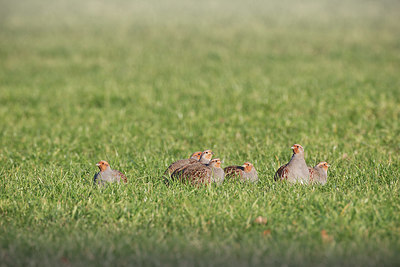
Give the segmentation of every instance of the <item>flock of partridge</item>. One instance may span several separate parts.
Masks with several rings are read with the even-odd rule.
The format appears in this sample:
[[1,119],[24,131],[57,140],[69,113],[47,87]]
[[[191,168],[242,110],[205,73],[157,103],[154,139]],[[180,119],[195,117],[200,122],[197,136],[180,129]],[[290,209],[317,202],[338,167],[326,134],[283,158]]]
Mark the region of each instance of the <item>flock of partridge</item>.
[[[211,159],[214,153],[210,150],[206,150],[202,152],[199,151],[192,154],[189,159],[185,159],[179,160],[173,163],[165,170],[164,175],[167,179],[177,180],[195,185],[212,183],[221,184],[227,179],[236,179],[242,181],[246,181],[254,183],[258,182],[259,178],[254,166],[249,161],[240,166],[229,166],[222,169],[220,158]],[[300,145],[296,144],[291,147],[293,151],[293,155],[290,161],[286,164],[281,166],[276,172],[274,177],[275,181],[285,180],[292,183],[300,183],[304,184],[315,183],[326,184],[327,180],[327,172],[329,165],[327,162],[321,162],[314,167],[307,167],[304,157],[304,148]],[[125,175],[119,171],[111,169],[109,164],[105,161],[100,161],[97,165],[100,170],[94,177],[94,184],[103,185],[110,182],[122,182],[127,183],[127,179]]]

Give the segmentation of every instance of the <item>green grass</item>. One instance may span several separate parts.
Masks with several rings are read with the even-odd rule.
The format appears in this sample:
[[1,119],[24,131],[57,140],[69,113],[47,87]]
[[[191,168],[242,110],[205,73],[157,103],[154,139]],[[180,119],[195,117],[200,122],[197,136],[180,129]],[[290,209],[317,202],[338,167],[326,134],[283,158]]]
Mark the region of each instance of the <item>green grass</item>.
[[[246,265],[295,266],[299,265],[360,266],[395,266],[400,264],[400,124],[400,25],[398,21],[399,1],[291,1],[245,2],[239,1],[203,2],[171,1],[102,2],[92,1],[7,1],[0,2],[0,266],[115,265],[221,266]],[[224,162],[224,166],[251,161],[257,169],[261,180],[257,185],[226,183],[220,187],[198,188],[177,184],[166,187],[160,176],[169,163],[202,149],[212,149]],[[291,156],[290,145],[300,143],[305,147],[307,164],[314,165],[321,160],[331,163],[327,186],[299,186],[272,182],[275,170]],[[112,167],[126,173],[129,184],[99,189],[91,187],[96,164],[101,159],[109,161]],[[268,219],[266,226],[252,223],[260,215]],[[322,229],[328,233],[327,241],[321,236]]]

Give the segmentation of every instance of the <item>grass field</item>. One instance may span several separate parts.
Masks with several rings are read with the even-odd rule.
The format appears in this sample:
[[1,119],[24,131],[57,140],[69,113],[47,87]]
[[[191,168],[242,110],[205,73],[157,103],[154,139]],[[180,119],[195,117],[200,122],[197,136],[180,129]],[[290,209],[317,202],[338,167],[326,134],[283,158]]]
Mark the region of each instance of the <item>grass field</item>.
[[[304,266],[399,266],[400,262],[400,71],[400,5],[398,1],[264,1],[133,1],[21,1],[1,0],[0,8],[0,266],[116,265],[191,266],[235,266],[239,265]],[[258,170],[260,181],[257,185],[226,183],[221,186],[198,188],[177,184],[166,187],[160,176],[169,163],[202,149],[212,149],[224,162],[224,166],[251,161]],[[291,157],[290,146],[295,143],[303,144],[309,166],[326,160],[331,164],[327,186],[303,186],[274,183],[274,171]],[[109,161],[112,167],[126,173],[130,183],[99,189],[92,187],[92,177],[97,170],[95,163],[103,159]],[[256,216],[267,217],[267,225],[254,224]]]

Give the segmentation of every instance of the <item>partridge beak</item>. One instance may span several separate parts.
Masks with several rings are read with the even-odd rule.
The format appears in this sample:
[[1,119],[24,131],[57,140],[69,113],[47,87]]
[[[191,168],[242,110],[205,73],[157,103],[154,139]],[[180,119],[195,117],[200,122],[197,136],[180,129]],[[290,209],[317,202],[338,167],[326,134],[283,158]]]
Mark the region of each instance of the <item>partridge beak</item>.
[[327,167],[330,167],[332,165],[328,164],[327,163]]
[[291,147],[292,151],[295,147],[293,146]]
[[96,166],[100,166],[99,162],[98,164],[97,162]]

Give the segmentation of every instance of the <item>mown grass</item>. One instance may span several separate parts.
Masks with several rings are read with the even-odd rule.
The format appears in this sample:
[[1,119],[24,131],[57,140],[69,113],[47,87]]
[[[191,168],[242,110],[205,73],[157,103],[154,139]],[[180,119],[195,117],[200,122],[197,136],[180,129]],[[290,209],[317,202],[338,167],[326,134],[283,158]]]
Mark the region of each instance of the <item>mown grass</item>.
[[[400,198],[399,194],[400,104],[400,28],[397,17],[400,7],[396,1],[350,1],[332,4],[328,1],[274,2],[162,2],[33,1],[29,2],[2,1],[0,11],[0,182],[0,265],[167,265],[174,266],[267,265],[394,266],[400,263]],[[252,161],[262,178],[258,185],[227,183],[219,187],[196,188],[176,183],[167,188],[159,177],[170,162],[188,156],[192,151],[211,148],[228,165]],[[293,142],[305,146],[307,163],[311,165],[327,160],[331,165],[327,186],[298,186],[273,182],[273,174],[278,167],[289,160]],[[96,169],[95,163],[102,159],[128,175],[129,184],[101,189],[93,188],[91,182]],[[267,224],[259,225],[252,222],[259,215],[267,218]]]

